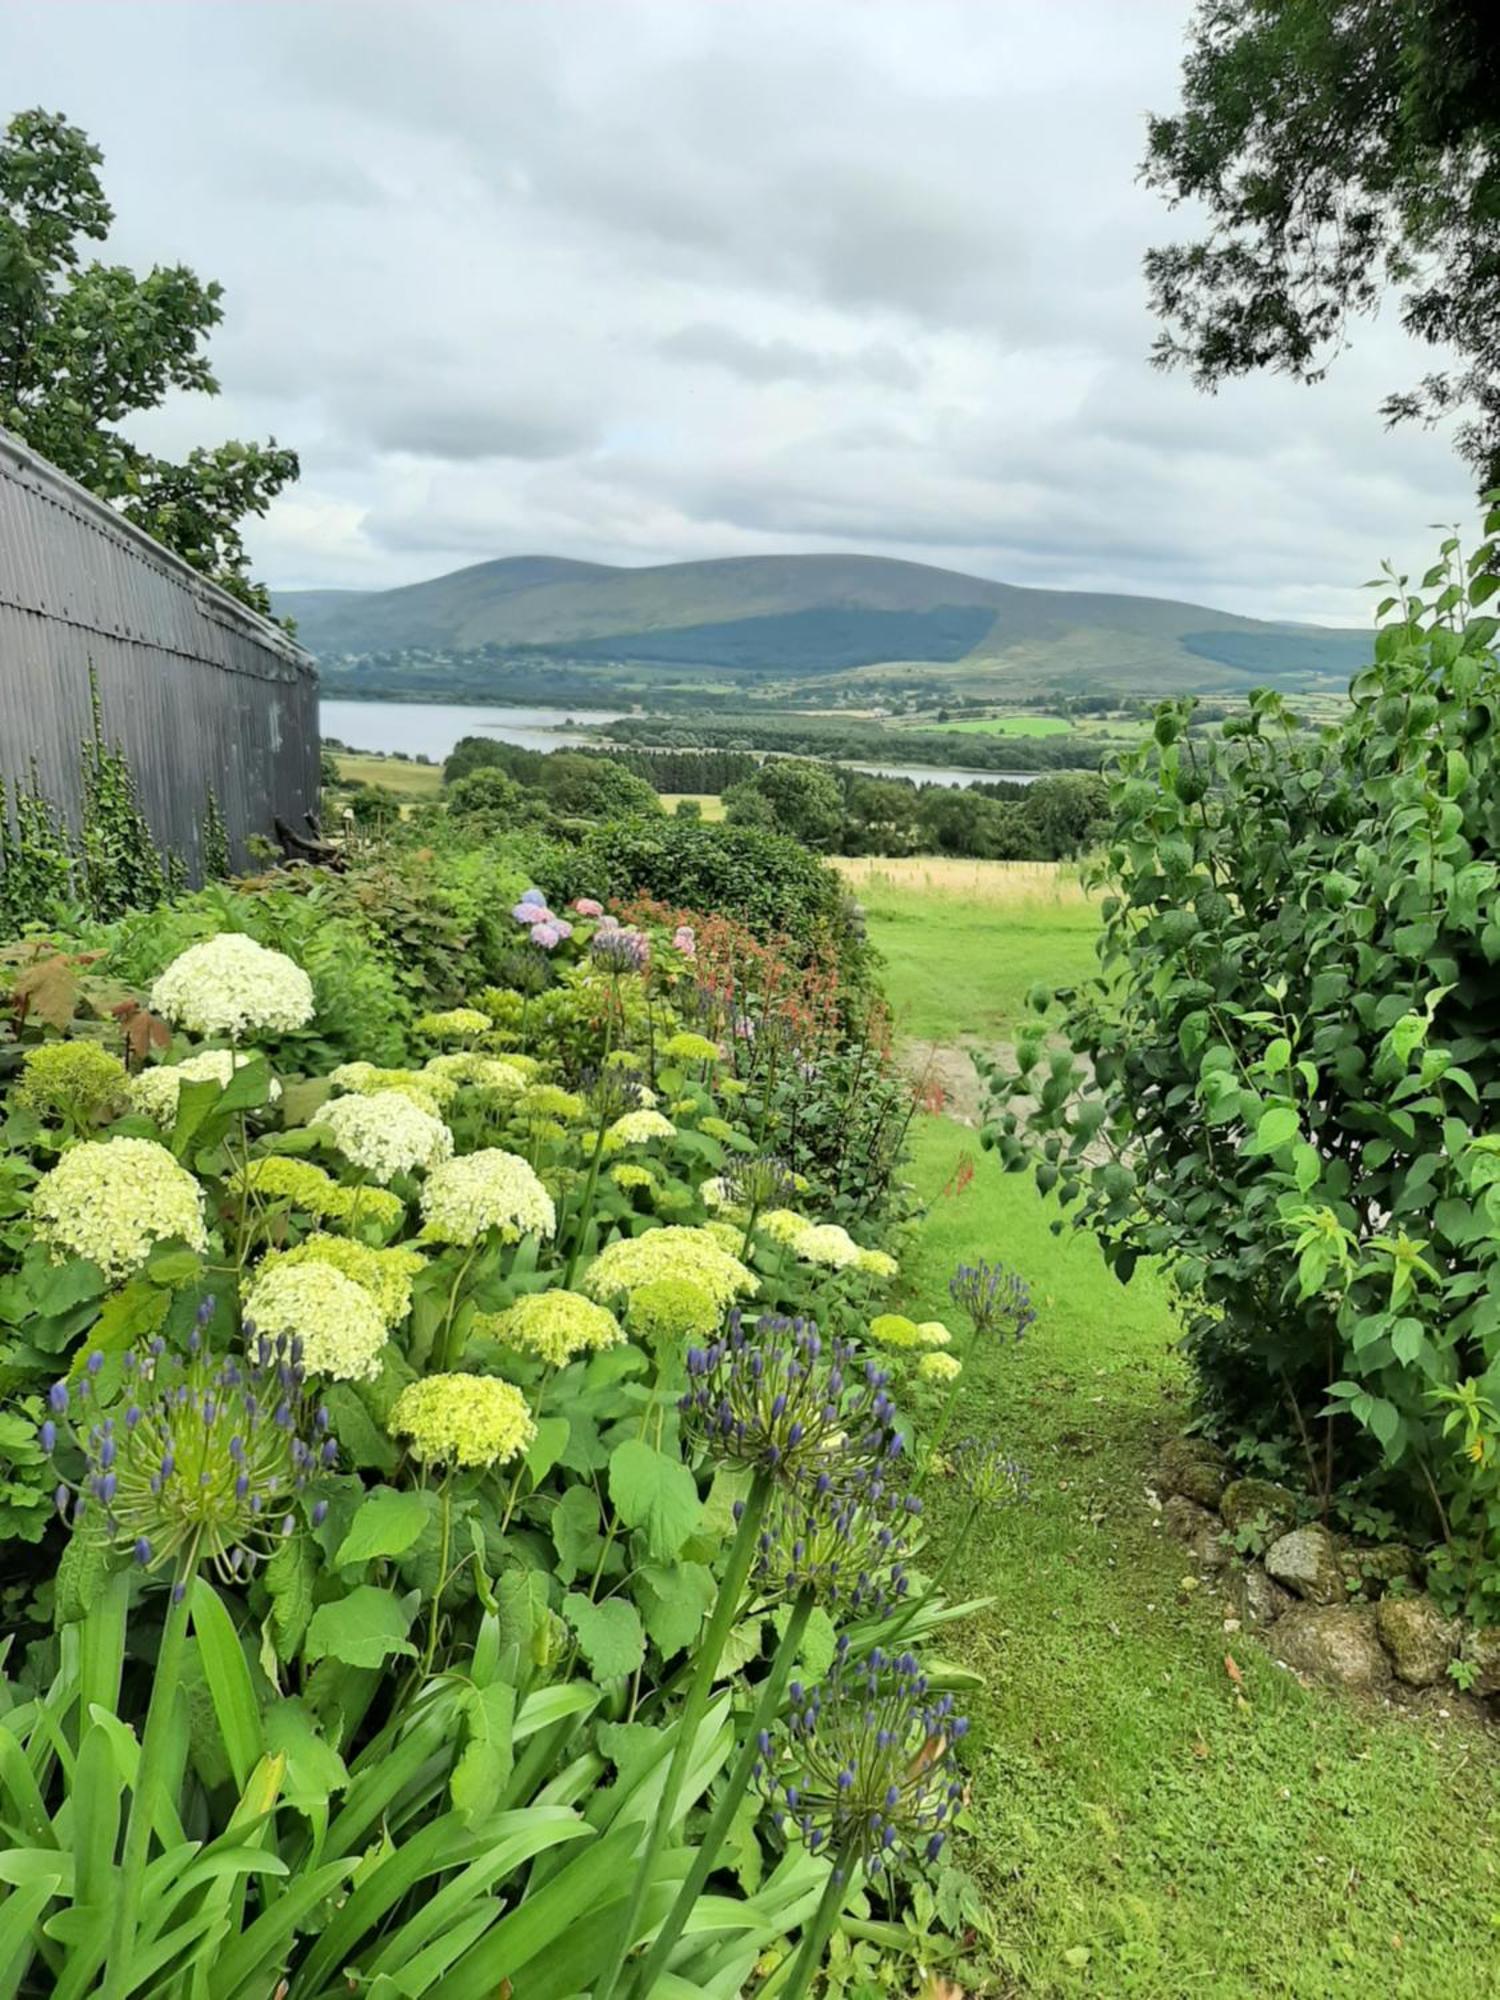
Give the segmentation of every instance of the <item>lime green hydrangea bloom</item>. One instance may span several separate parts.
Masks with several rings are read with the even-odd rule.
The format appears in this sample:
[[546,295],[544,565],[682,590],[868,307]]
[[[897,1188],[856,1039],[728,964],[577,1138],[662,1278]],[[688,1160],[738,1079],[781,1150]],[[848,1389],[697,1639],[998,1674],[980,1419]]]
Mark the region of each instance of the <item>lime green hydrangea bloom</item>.
[[403,1388],[390,1413],[388,1428],[393,1436],[407,1440],[413,1456],[425,1463],[439,1463],[460,1467],[496,1467],[507,1463],[531,1448],[537,1430],[521,1390],[496,1378],[466,1374],[434,1374]]
[[339,1381],[371,1380],[379,1374],[388,1326],[366,1288],[325,1261],[298,1263],[282,1259],[270,1267],[258,1266],[242,1303],[243,1320],[271,1338],[300,1339],[303,1363],[309,1375]]
[[925,1344],[916,1324],[908,1317],[893,1312],[875,1316],[868,1325],[869,1337],[877,1344],[884,1347],[903,1350],[923,1348]]
[[416,1033],[433,1040],[458,1040],[469,1039],[488,1032],[493,1024],[491,1017],[478,1009],[459,1007],[452,1009],[421,1014],[414,1025]]
[[426,1261],[419,1251],[406,1247],[374,1248],[350,1238],[318,1232],[292,1248],[268,1251],[256,1268],[261,1274],[285,1266],[313,1263],[328,1265],[363,1288],[370,1296],[388,1328],[401,1324],[412,1307],[412,1281],[425,1267]]
[[307,974],[287,955],[265,948],[245,934],[226,932],[188,948],[169,964],[151,987],[150,1010],[195,1034],[238,1041],[255,1032],[288,1033],[308,1024],[315,1012],[313,986]]
[[929,1348],[946,1348],[952,1342],[952,1334],[945,1324],[936,1320],[919,1323],[917,1331],[922,1336],[923,1344]]
[[623,1047],[612,1050],[604,1059],[604,1067],[633,1071],[644,1068],[644,1057],[635,1050]]
[[130,1080],[121,1059],[92,1040],[46,1042],[24,1050],[22,1075],[15,1092],[16,1103],[44,1118],[59,1118],[77,1126],[99,1123],[124,1105]]
[[656,1187],[657,1182],[656,1175],[645,1165],[627,1162],[613,1166],[609,1171],[611,1180],[624,1191],[637,1190]]
[[526,1088],[527,1077],[518,1064],[509,1057],[496,1057],[473,1051],[462,1051],[431,1057],[420,1073],[424,1079],[445,1082],[454,1086],[516,1095]]
[[701,1100],[691,1097],[671,1101],[668,1108],[670,1115],[674,1118],[681,1118],[697,1113],[701,1108]]
[[897,1260],[888,1253],[877,1249],[861,1249],[855,1267],[862,1272],[880,1279],[891,1279],[897,1275],[899,1268]]
[[682,1278],[661,1278],[638,1286],[629,1294],[628,1321],[631,1332],[652,1345],[674,1346],[708,1338],[718,1330],[723,1314],[713,1294],[701,1284]]
[[558,1289],[522,1296],[508,1310],[475,1316],[473,1333],[537,1357],[554,1367],[561,1367],[580,1353],[596,1351],[621,1343],[626,1337],[614,1313],[577,1292]]
[[616,1119],[607,1130],[604,1142],[606,1151],[616,1151],[632,1145],[642,1145],[675,1137],[676,1128],[669,1119],[654,1109],[641,1109],[628,1112]]
[[706,1037],[693,1031],[680,1031],[669,1038],[663,1045],[663,1054],[670,1060],[677,1062],[718,1062],[721,1054],[718,1044]]
[[341,1065],[330,1074],[329,1082],[339,1091],[362,1096],[372,1096],[385,1091],[393,1091],[404,1095],[434,1117],[439,1117],[458,1095],[458,1084],[440,1075],[404,1068],[384,1068],[361,1061]]
[[587,1107],[581,1097],[556,1085],[543,1083],[529,1085],[521,1095],[518,1108],[529,1117],[571,1123],[580,1122],[586,1115]]
[[758,1219],[756,1228],[777,1243],[792,1248],[815,1226],[809,1219],[787,1208],[766,1210]]
[[327,1132],[341,1155],[379,1184],[386,1185],[398,1175],[435,1168],[453,1155],[453,1136],[441,1119],[397,1090],[379,1090],[368,1096],[350,1095],[333,1100],[319,1111],[316,1124]]
[[962,1371],[962,1363],[957,1356],[939,1351],[931,1351],[924,1354],[917,1365],[917,1373],[922,1379],[937,1383],[949,1383],[956,1379]]
[[714,1219],[703,1225],[705,1232],[716,1242],[738,1259],[744,1243],[744,1228],[722,1219]]
[[365,1186],[358,1188],[345,1187],[312,1162],[288,1156],[272,1155],[256,1158],[230,1176],[229,1185],[235,1194],[244,1189],[265,1201],[284,1202],[322,1220],[339,1222],[351,1227],[370,1224],[387,1236],[400,1224],[406,1209],[397,1195],[383,1188]]
[[741,1079],[730,1077],[721,1077],[716,1080],[715,1087],[718,1094],[729,1099],[739,1099],[747,1093],[748,1085]]
[[588,1294],[605,1302],[632,1295],[638,1287],[663,1279],[684,1280],[704,1289],[722,1311],[738,1297],[752,1296],[760,1282],[737,1258],[726,1251],[706,1229],[672,1225],[648,1229],[637,1237],[620,1237],[606,1246],[588,1267],[582,1282]]
[[498,1231],[502,1241],[513,1242],[526,1235],[551,1236],[557,1227],[554,1203],[529,1163],[517,1155],[491,1147],[442,1163],[429,1175],[421,1197],[425,1239],[471,1246],[491,1230]]
[[845,1269],[858,1263],[860,1247],[840,1224],[818,1224],[803,1230],[795,1239],[792,1246],[798,1259],[834,1269]]
[[714,1113],[700,1119],[699,1128],[704,1134],[722,1142],[731,1141],[736,1135],[736,1128],[728,1121]]
[[722,1176],[715,1176],[700,1184],[699,1195],[704,1205],[711,1213],[733,1212],[743,1212],[742,1205],[737,1202],[727,1179]]
[[57,1164],[37,1182],[30,1202],[30,1218],[36,1234],[60,1262],[68,1256],[93,1261],[112,1283],[139,1269],[158,1242],[180,1239],[199,1252],[208,1249],[203,1193],[197,1181],[165,1148],[149,1140],[121,1137],[80,1143],[63,1153]]
[[[129,1088],[131,1107],[164,1128],[171,1126],[176,1118],[181,1088],[184,1083],[212,1080],[222,1088],[227,1086],[235,1071],[254,1059],[250,1054],[226,1049],[213,1049],[200,1052],[176,1064],[153,1066],[142,1071],[131,1080]],[[269,1096],[272,1103],[281,1096],[281,1085],[273,1078],[270,1083]]]

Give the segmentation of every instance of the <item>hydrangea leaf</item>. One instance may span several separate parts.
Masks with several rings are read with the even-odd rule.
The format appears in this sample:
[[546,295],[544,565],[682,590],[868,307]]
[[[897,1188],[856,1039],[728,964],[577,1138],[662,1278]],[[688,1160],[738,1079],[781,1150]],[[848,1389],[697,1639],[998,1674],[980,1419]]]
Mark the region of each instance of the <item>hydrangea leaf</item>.
[[378,1558],[402,1555],[417,1542],[426,1526],[431,1508],[426,1493],[381,1487],[371,1492],[361,1505],[334,1559],[339,1567]]
[[406,1636],[419,1601],[415,1592],[399,1598],[387,1590],[363,1584],[344,1597],[323,1604],[311,1615],[304,1649],[309,1660],[331,1658],[354,1667],[376,1668],[393,1655],[413,1656],[416,1650]]
[[617,1446],[610,1459],[609,1495],[622,1521],[630,1528],[643,1530],[651,1558],[658,1562],[671,1562],[700,1523],[702,1510],[692,1472],[678,1460],[672,1459],[636,1438]]
[[276,1550],[265,1567],[263,1578],[271,1603],[270,1623],[277,1656],[284,1662],[294,1658],[300,1647],[312,1614],[317,1564],[314,1548],[307,1537],[298,1535],[287,1539]]
[[636,1672],[645,1658],[645,1639],[639,1615],[633,1604],[616,1597],[598,1605],[576,1591],[563,1599],[563,1615],[577,1636],[579,1648],[595,1679],[604,1682]]
[[497,1807],[514,1762],[513,1737],[515,1690],[504,1681],[496,1681],[483,1688],[469,1686],[462,1693],[466,1744],[450,1776],[450,1794],[454,1807],[473,1821],[492,1813]]
[[583,1484],[568,1488],[552,1511],[551,1522],[552,1539],[558,1555],[558,1574],[562,1582],[570,1583],[584,1567],[596,1559],[600,1538],[600,1518],[598,1502],[591,1488]]
[[686,1562],[670,1565],[645,1565],[635,1579],[636,1597],[647,1634],[666,1659],[692,1646],[714,1599],[716,1587],[711,1569],[701,1563]]

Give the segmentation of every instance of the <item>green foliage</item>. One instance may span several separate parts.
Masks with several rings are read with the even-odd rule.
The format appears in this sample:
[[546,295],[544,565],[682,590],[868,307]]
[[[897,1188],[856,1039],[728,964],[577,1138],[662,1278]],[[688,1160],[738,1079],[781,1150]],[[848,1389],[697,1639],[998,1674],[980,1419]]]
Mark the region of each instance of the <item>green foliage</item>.
[[814,849],[827,852],[837,844],[845,816],[840,784],[830,771],[814,763],[789,758],[767,760],[753,778],[725,793],[726,815],[729,824],[758,826],[783,833]]
[[231,872],[231,857],[227,830],[215,793],[210,789],[207,795],[202,824],[201,843],[202,870],[205,881],[226,880]]
[[1374,314],[1391,284],[1400,288],[1405,329],[1457,359],[1385,403],[1387,418],[1429,421],[1467,411],[1456,435],[1460,450],[1486,481],[1500,478],[1500,424],[1494,395],[1500,364],[1500,261],[1496,255],[1497,202],[1500,198],[1500,98],[1488,10],[1456,0],[1376,0],[1355,9],[1326,0],[1246,8],[1236,0],[1202,0],[1192,21],[1180,113],[1151,119],[1146,179],[1169,198],[1208,209],[1209,229],[1199,240],[1151,251],[1146,266],[1156,309],[1167,324],[1154,349],[1159,365],[1185,364],[1204,386],[1264,367],[1316,382],[1344,341],[1349,317]]
[[1489,1472],[1488,1432],[1465,1435],[1462,1399],[1500,1381],[1500,1311],[1494,1288],[1500,1137],[1489,1126],[1500,1084],[1491,1029],[1500,994],[1500,931],[1492,915],[1500,857],[1490,800],[1497,780],[1491,716],[1500,688],[1493,620],[1478,609],[1500,588],[1493,541],[1466,562],[1451,539],[1416,597],[1394,581],[1371,666],[1354,681],[1347,719],[1316,737],[1288,728],[1281,697],[1263,691],[1218,740],[1187,741],[1182,707],[1162,706],[1151,744],[1126,762],[1114,787],[1100,979],[1071,997],[1064,1023],[1072,1049],[1049,1046],[1041,1020],[1018,1041],[1017,1073],[997,1079],[997,1118],[986,1134],[1012,1166],[1029,1156],[1015,1099],[1033,1101],[1027,1121],[1039,1184],[1077,1207],[1124,1278],[1143,1254],[1165,1258],[1180,1285],[1207,1417],[1247,1453],[1288,1433],[1323,1504],[1352,1482],[1394,1508],[1404,1524],[1443,1540],[1434,1565],[1448,1594],[1491,1616],[1500,1599],[1500,1498]]
[[74,865],[71,839],[53,804],[43,795],[34,762],[28,784],[15,782],[8,802],[3,781],[0,777],[0,931],[12,935],[33,924],[56,922],[72,896]]
[[132,909],[150,908],[170,893],[166,869],[139,804],[133,775],[122,747],[105,741],[97,677],[90,668],[91,735],[82,747],[82,802],[79,875],[82,894],[92,915],[106,921]]
[[704,824],[663,817],[653,820],[633,819],[599,828],[581,842],[567,869],[570,893],[600,896],[646,895],[661,902],[738,918],[762,937],[784,934],[805,947],[823,938],[847,936],[847,902],[837,877],[794,840],[756,828]]
[[221,287],[204,283],[185,267],[155,267],[142,279],[123,266],[82,261],[82,244],[104,241],[114,220],[99,174],[103,154],[61,115],[37,109],[13,117],[0,143],[0,420],[46,457],[198,569],[260,611],[270,608],[266,590],[251,581],[238,525],[249,514],[260,514],[299,471],[295,454],[275,446],[232,441],[172,463],[135,445],[119,426],[133,414],[158,407],[173,392],[217,393],[202,344],[223,316]]

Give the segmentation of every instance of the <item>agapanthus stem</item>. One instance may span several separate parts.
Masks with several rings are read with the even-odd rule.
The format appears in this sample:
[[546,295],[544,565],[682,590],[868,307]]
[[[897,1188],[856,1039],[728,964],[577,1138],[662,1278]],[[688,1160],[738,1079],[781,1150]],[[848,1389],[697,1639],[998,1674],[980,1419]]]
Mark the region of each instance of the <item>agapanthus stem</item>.
[[606,1125],[601,1121],[576,1219],[576,1228],[562,1282],[562,1288],[566,1290],[571,1287],[574,1274],[583,1246],[592,1212],[593,1202],[606,1135]]
[[778,2000],[802,2000],[819,1968],[848,1891],[849,1853],[847,1848],[835,1856],[827,1883],[807,1930],[789,1982],[781,1991]]
[[448,1580],[448,1567],[451,1548],[452,1508],[452,1472],[445,1474],[440,1491],[441,1518],[439,1563],[430,1619],[428,1639],[423,1664],[423,1680],[430,1678],[433,1669],[438,1641],[443,1591]]
[[196,1540],[189,1550],[169,1597],[156,1661],[121,1860],[101,2000],[122,2000],[132,1984],[132,1955],[153,1822],[181,1679],[197,1553]]
[[644,1852],[637,1859],[630,1895],[602,1977],[594,1986],[592,2000],[611,2000],[643,1906],[654,1860],[673,1821],[692,1751],[709,1703],[713,1683],[728,1637],[738,1615],[771,1491],[772,1474],[757,1469],[740,1517],[713,1612],[700,1643],[676,1733],[663,1791]]
[[782,1698],[815,1602],[812,1592],[802,1591],[793,1602],[787,1626],[777,1646],[744,1742],[719,1802],[676,1899],[630,1989],[630,2000],[649,2000],[654,1981],[662,1971],[713,1868],[736,1811],[748,1787],[759,1750],[759,1735],[770,1727],[779,1713]]

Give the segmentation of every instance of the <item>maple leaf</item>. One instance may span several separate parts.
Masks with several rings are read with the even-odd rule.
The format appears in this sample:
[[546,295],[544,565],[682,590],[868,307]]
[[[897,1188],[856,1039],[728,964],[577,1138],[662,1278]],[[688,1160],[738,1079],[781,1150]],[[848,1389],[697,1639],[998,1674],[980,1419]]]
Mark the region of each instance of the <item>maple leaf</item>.
[[74,1015],[79,991],[77,975],[72,962],[60,953],[34,963],[17,974],[12,987],[12,999],[21,1018],[34,1011],[46,1024],[61,1032],[67,1028]]

